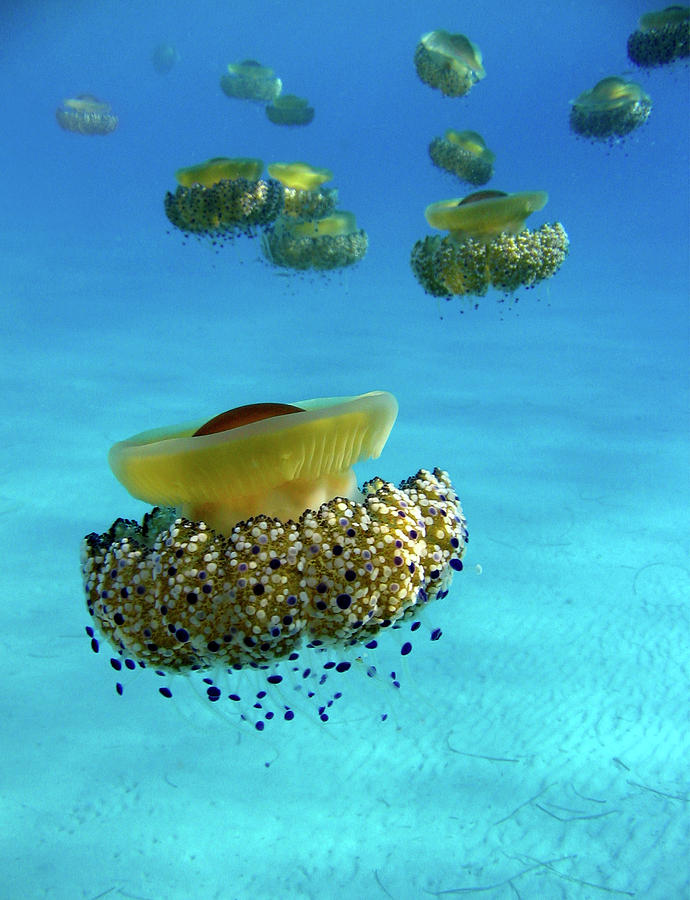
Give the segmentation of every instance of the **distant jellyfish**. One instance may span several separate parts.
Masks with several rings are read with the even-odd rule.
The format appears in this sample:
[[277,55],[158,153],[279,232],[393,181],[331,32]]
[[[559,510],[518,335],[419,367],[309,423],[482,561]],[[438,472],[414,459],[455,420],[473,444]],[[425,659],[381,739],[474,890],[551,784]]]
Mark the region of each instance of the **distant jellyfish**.
[[288,126],[302,126],[310,124],[314,117],[314,110],[305,99],[292,94],[285,94],[278,97],[266,107],[266,115],[273,124]]
[[205,163],[177,170],[178,186],[174,193],[168,191],[164,201],[166,216],[173,225],[184,233],[208,237],[215,243],[240,234],[253,235],[258,227],[266,226],[275,220],[283,210],[284,194],[282,185],[274,179],[263,180],[259,177],[263,169],[263,161],[251,158],[214,158]]
[[262,237],[262,248],[267,259],[276,266],[299,270],[315,269],[323,271],[353,265],[365,256],[368,245],[368,238],[365,231],[357,227],[355,217],[351,212],[337,211],[329,216],[312,221],[299,221],[287,216],[281,217],[272,228],[265,231]]
[[560,223],[545,225],[532,232],[524,226],[526,218],[546,204],[549,195],[542,191],[509,194],[487,190],[472,194],[460,200],[454,199],[431,204],[426,211],[427,221],[432,227],[449,232],[447,236],[429,236],[415,243],[411,257],[411,266],[414,274],[427,293],[436,296],[484,296],[491,285],[508,295],[523,287],[527,288],[555,274],[565,259],[569,246],[566,232]]
[[280,95],[282,88],[282,80],[275,75],[273,69],[263,66],[255,60],[246,60],[241,62],[228,64],[227,70],[220,79],[221,90],[229,97],[267,103],[273,102]]
[[469,130],[459,132],[449,129],[443,137],[434,138],[429,147],[429,153],[433,162],[437,167],[457,176],[461,180],[474,185],[482,185],[489,181],[493,174],[493,164],[496,157],[487,147],[482,137],[477,132]]
[[[465,517],[447,472],[421,469],[398,486],[375,477],[359,488],[353,467],[358,461],[379,457],[398,413],[396,398],[383,390],[356,396],[251,404],[212,417],[137,434],[112,446],[108,457],[113,473],[133,496],[156,505],[140,522],[119,518],[106,532],[88,534],[82,543],[81,568],[90,623],[86,629],[94,653],[107,647],[120,696],[127,671],[145,670],[166,700],[185,678],[196,679],[210,702],[220,702],[246,725],[260,731],[303,712],[324,724],[352,680],[374,678],[379,660],[383,677],[397,690],[401,684],[384,654],[389,631],[405,634],[393,659],[408,655],[423,633],[420,612],[447,595],[454,573],[460,572],[468,537]],[[426,637],[435,643],[442,633],[435,627]]]
[[467,94],[474,84],[485,77],[485,72],[482,62],[482,54],[478,46],[463,34],[452,34],[444,30],[436,30],[425,34],[417,45],[414,56],[414,62],[419,78],[431,87],[439,89],[444,95],[451,97],[459,97]]
[[176,48],[170,44],[164,43],[158,45],[153,51],[151,59],[154,69],[160,74],[166,74],[176,65],[180,58],[180,56]]
[[109,104],[99,100],[91,94],[81,94],[74,98],[66,99],[56,111],[56,119],[61,128],[70,132],[88,135],[105,135],[114,131],[118,124],[118,118],[112,111]]
[[572,131],[578,135],[594,140],[615,143],[646,122],[652,109],[651,99],[637,83],[615,76],[611,76],[601,80],[591,89],[580,94],[572,104],[570,114],[570,126]]
[[650,68],[668,64],[676,60],[690,58],[690,6],[673,5],[659,11],[646,13],[640,18],[637,30],[629,36],[627,44],[628,57],[635,64],[643,68]]
[[269,175],[283,184],[285,199],[285,214],[309,220],[320,219],[331,214],[336,208],[338,197],[337,188],[323,188],[324,183],[333,178],[333,173],[328,169],[311,166],[308,163],[298,161],[287,163],[277,162],[267,166]]

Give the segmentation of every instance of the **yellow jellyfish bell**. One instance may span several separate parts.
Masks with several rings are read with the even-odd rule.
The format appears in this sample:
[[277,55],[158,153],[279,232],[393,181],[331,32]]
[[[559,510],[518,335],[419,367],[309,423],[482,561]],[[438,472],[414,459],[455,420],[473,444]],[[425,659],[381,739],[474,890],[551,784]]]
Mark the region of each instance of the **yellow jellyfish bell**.
[[108,460],[114,473],[132,495],[154,505],[173,507],[192,521],[203,521],[216,530],[227,534],[235,523],[261,514],[286,520],[299,518],[306,508],[315,509],[334,496],[359,498],[352,466],[358,460],[378,457],[395,420],[398,406],[393,396],[385,392],[374,392],[356,397],[323,398],[286,404],[276,411],[274,403],[257,410],[254,406],[224,413],[210,421],[200,421],[144,432],[112,446]]
[[267,169],[270,176],[281,182],[285,187],[309,191],[314,190],[333,178],[333,174],[329,169],[316,167],[300,161],[286,163],[278,162],[270,164]]
[[574,102],[576,106],[587,109],[596,110],[613,110],[640,101],[645,95],[640,85],[616,76],[610,76],[601,80],[590,90],[582,92]]
[[434,228],[450,232],[455,239],[460,240],[466,237],[487,241],[501,233],[511,233],[516,234],[523,229],[526,218],[533,212],[542,209],[548,200],[548,193],[541,191],[508,194],[498,191],[480,191],[461,199],[446,200],[431,204],[426,208],[425,215],[428,223]]
[[490,153],[482,136],[478,133],[471,130],[457,131],[452,129],[448,129],[445,134],[446,140],[462,148],[475,156],[481,156],[486,153]]
[[356,219],[353,213],[341,210],[323,218],[313,221],[295,223],[290,226],[292,233],[297,236],[311,236],[315,237],[324,236],[340,236],[354,234],[357,230]]
[[242,178],[252,182],[258,180],[263,170],[263,161],[259,159],[242,157],[234,158],[217,157],[196,165],[178,169],[175,174],[176,179],[181,186],[188,187],[198,184],[208,188],[225,179],[232,180]]
[[429,52],[434,53],[447,60],[459,71],[463,68],[469,68],[479,80],[485,77],[482,54],[478,46],[463,34],[458,33],[453,34],[441,29],[427,33],[421,38],[421,42]]
[[82,94],[74,98],[69,98],[64,101],[64,106],[72,110],[86,112],[100,113],[110,110],[109,104],[99,100],[95,96],[88,94]]
[[661,10],[646,13],[641,16],[639,22],[639,27],[641,31],[648,32],[654,30],[660,31],[664,28],[690,22],[690,6],[672,5]]

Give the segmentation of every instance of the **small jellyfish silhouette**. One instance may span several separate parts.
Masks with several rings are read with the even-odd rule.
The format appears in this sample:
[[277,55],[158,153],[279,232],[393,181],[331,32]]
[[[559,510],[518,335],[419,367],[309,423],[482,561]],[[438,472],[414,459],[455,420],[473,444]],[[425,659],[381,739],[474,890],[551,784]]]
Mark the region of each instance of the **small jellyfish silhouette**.
[[307,220],[320,219],[334,212],[337,204],[338,192],[336,188],[323,188],[324,183],[333,179],[333,173],[328,169],[316,167],[300,161],[286,163],[278,162],[269,165],[267,169],[270,176],[283,184],[285,200],[284,214]]
[[[133,496],[158,505],[139,522],[119,518],[106,532],[88,534],[82,545],[81,563],[92,650],[99,652],[101,638],[109,645],[119,695],[128,670],[143,668],[155,671],[161,696],[170,698],[175,677],[197,678],[212,703],[223,699],[245,724],[261,732],[272,722],[294,720],[296,709],[326,723],[355,672],[374,677],[377,668],[368,664],[387,630],[406,628],[418,636],[418,615],[432,600],[445,598],[454,572],[460,571],[468,536],[464,515],[447,473],[422,469],[397,487],[376,477],[359,488],[352,466],[360,460],[379,456],[398,413],[394,396],[381,391],[356,396],[243,406],[202,421],[145,432],[112,446],[108,459],[115,475]],[[413,645],[407,639],[398,652],[407,656]]]
[[570,128],[577,135],[598,141],[614,144],[647,121],[652,108],[651,100],[639,84],[616,76],[611,76],[601,80],[591,89],[580,94],[572,103],[570,114]]
[[411,254],[411,266],[415,276],[426,292],[434,296],[484,296],[491,285],[506,294],[512,294],[522,287],[528,288],[554,275],[565,259],[569,246],[566,232],[560,223],[545,225],[532,232],[524,226],[526,218],[546,204],[549,195],[542,191],[511,194],[488,190],[474,193],[460,200],[454,199],[431,204],[426,210],[427,221],[432,227],[449,232],[446,237],[429,236],[416,242]]
[[643,68],[651,68],[669,64],[679,59],[688,59],[690,55],[690,6],[674,5],[659,11],[646,13],[640,18],[637,30],[629,36],[627,44],[628,58],[636,65]]
[[458,97],[466,95],[474,84],[485,77],[482,54],[478,46],[463,34],[452,34],[444,30],[434,30],[424,35],[416,47],[414,58],[414,62],[418,76],[425,83],[450,97]]
[[443,137],[434,138],[429,147],[429,153],[433,163],[439,168],[457,176],[461,180],[474,185],[482,185],[488,182],[492,176],[495,156],[487,147],[481,135],[472,130],[458,131],[448,129]]
[[357,263],[365,256],[368,246],[368,237],[365,231],[357,227],[354,213],[336,210],[332,215],[310,221],[301,221],[289,216],[281,216],[272,228],[266,230],[262,236],[262,247],[265,257],[275,266],[299,270],[313,269],[323,271],[346,267]]
[[193,234],[210,238],[213,243],[220,243],[241,233],[252,236],[257,228],[272,223],[284,209],[284,193],[282,185],[274,179],[260,180],[264,162],[253,158],[221,158],[213,158],[205,163],[180,169],[176,173],[178,185],[174,193],[167,192],[164,203],[166,216],[173,225],[185,234]]
[[273,69],[263,66],[255,60],[246,60],[241,62],[228,64],[227,70],[220,79],[220,87],[228,97],[266,103],[270,103],[276,100],[282,91],[282,80],[275,75]]
[[179,60],[180,56],[176,48],[172,44],[162,43],[157,46],[153,51],[151,59],[154,69],[160,74],[165,74],[172,70]]
[[272,103],[266,106],[266,115],[273,124],[287,126],[305,126],[312,122],[315,112],[306,99],[292,94],[283,94],[275,99]]
[[87,135],[105,135],[111,133],[118,127],[118,117],[113,113],[109,104],[99,100],[93,95],[84,93],[74,98],[66,99],[56,111],[56,119],[62,129],[70,132]]

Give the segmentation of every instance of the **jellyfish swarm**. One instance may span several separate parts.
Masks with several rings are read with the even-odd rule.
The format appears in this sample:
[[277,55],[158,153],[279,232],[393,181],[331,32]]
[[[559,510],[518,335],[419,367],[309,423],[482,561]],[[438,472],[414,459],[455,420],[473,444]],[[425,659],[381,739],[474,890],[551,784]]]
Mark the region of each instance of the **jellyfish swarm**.
[[263,161],[250,158],[214,158],[205,163],[181,169],[176,174],[178,185],[175,192],[167,192],[164,202],[165,213],[171,223],[186,235],[192,234],[208,238],[215,244],[242,234],[253,236],[257,228],[266,226],[276,219],[284,207],[284,192],[281,184],[273,179],[263,180],[259,177],[263,169]]
[[482,185],[489,181],[493,174],[493,164],[496,156],[487,148],[482,137],[476,132],[467,130],[460,132],[448,129],[443,137],[434,138],[429,147],[429,154],[433,162],[437,167],[454,175],[463,181],[475,185]]
[[637,30],[628,37],[627,50],[629,59],[636,65],[643,68],[651,68],[669,64],[679,59],[688,59],[690,55],[690,6],[668,6],[660,11],[647,13],[640,18]]
[[106,135],[117,129],[118,119],[108,103],[99,100],[91,94],[81,94],[76,97],[64,100],[62,105],[56,110],[56,118],[58,123],[63,130],[86,135]]
[[450,97],[458,97],[466,95],[474,84],[485,77],[481,50],[468,38],[462,34],[452,34],[443,30],[435,30],[423,35],[415,49],[414,60],[415,67],[420,80]]
[[[274,719],[293,720],[299,691],[300,706],[325,723],[346,686],[345,673],[362,671],[361,659],[372,656],[385,630],[407,628],[416,633],[419,613],[434,599],[446,597],[453,573],[460,570],[468,535],[463,512],[446,472],[421,470],[398,487],[376,478],[362,486],[284,520],[260,513],[221,531],[180,516],[175,509],[154,509],[141,523],[118,519],[106,533],[87,535],[82,546],[82,570],[88,611],[94,622],[86,629],[96,652],[102,638],[111,646],[111,664],[117,674],[141,667],[153,669],[162,680],[159,694],[169,699],[174,676],[197,677],[211,702],[225,700],[241,719],[261,731]],[[362,455],[377,455],[394,421],[398,404],[383,391],[357,397],[301,402],[270,413],[268,418],[233,427],[234,415],[223,414],[210,431],[204,426],[180,439],[178,428],[136,436],[115,449],[115,457],[132,456],[126,483],[139,484],[138,477],[162,464],[162,479],[175,489],[187,455],[191,453],[204,481],[220,477],[219,461],[257,450],[267,439],[266,472],[297,456],[296,441],[312,448],[312,465],[321,469],[326,457],[336,469]],[[328,446],[340,449],[330,456],[317,446],[325,430]],[[406,639],[399,651],[404,656],[411,652],[412,642]],[[188,474],[187,481],[203,492],[196,478]],[[254,490],[249,484],[234,485],[241,492]],[[123,693],[123,681],[116,681],[116,690]]]
[[426,209],[426,219],[432,227],[448,231],[446,236],[428,236],[416,242],[411,253],[411,265],[414,275],[427,293],[437,297],[462,296],[484,296],[491,285],[508,295],[523,287],[527,288],[555,274],[566,257],[569,245],[566,231],[560,223],[547,224],[532,232],[523,225],[528,215],[544,206],[548,198],[546,192],[528,192],[509,194],[497,191],[481,191],[459,200],[455,199],[433,204]]
[[639,84],[616,76],[611,76],[601,80],[590,90],[584,91],[572,103],[569,120],[571,129],[576,135],[594,140],[614,144],[647,121],[652,108],[651,100]]

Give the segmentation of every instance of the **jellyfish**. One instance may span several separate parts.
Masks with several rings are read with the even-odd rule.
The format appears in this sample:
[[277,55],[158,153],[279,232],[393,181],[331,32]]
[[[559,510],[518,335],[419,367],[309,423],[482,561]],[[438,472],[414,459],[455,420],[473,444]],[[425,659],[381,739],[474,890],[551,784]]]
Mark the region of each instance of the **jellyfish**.
[[[82,544],[81,563],[92,649],[108,644],[117,679],[132,668],[150,668],[164,681],[159,694],[170,699],[175,676],[197,677],[211,703],[226,698],[242,720],[261,732],[272,720],[293,720],[300,686],[307,710],[322,722],[328,721],[333,703],[342,696],[346,672],[357,670],[373,653],[386,630],[406,628],[417,634],[420,614],[432,600],[446,597],[453,573],[460,570],[468,537],[464,514],[446,471],[421,469],[398,486],[375,477],[358,489],[352,466],[359,460],[379,456],[397,415],[397,401],[386,391],[357,396],[243,406],[212,418],[142,433],[113,446],[108,457],[114,473],[134,496],[157,505],[141,522],[119,518],[106,532],[88,534]],[[413,645],[406,639],[399,652],[407,656]]]
[[267,103],[271,103],[280,95],[282,88],[282,80],[275,75],[273,69],[263,66],[255,60],[246,60],[241,62],[228,64],[226,72],[221,76],[220,83],[221,88],[228,97]]
[[427,221],[432,227],[449,232],[446,237],[428,236],[416,242],[412,250],[411,265],[414,274],[426,292],[434,296],[484,296],[491,285],[508,295],[523,287],[529,287],[555,274],[567,255],[569,243],[565,230],[559,222],[544,225],[532,232],[524,226],[526,218],[546,204],[549,195],[542,191],[511,194],[488,190],[472,194],[460,200],[454,199],[431,204],[426,211]]
[[178,185],[174,193],[167,192],[164,202],[166,216],[173,225],[184,233],[208,237],[214,242],[242,233],[252,236],[256,228],[268,225],[283,211],[284,195],[282,184],[274,179],[263,180],[259,178],[263,168],[263,161],[251,158],[215,158],[201,164],[180,169],[176,173]]
[[174,67],[179,60],[180,56],[176,48],[170,44],[164,43],[158,45],[154,50],[151,58],[154,69],[160,74],[166,74]]
[[572,104],[570,114],[570,128],[576,134],[594,140],[615,143],[646,122],[652,108],[651,100],[639,84],[616,76],[610,76],[598,82],[591,90],[582,92]]
[[671,63],[676,60],[690,58],[690,6],[674,5],[662,10],[645,14],[640,18],[637,30],[629,36],[627,44],[628,58],[636,65],[645,68],[651,68]]
[[311,221],[299,221],[287,216],[281,217],[271,229],[266,230],[262,236],[262,249],[267,259],[276,266],[300,270],[312,269],[324,271],[353,265],[365,256],[368,245],[368,237],[365,231],[357,227],[354,213],[337,210],[329,216]]
[[474,185],[482,185],[489,181],[493,174],[493,163],[496,157],[487,147],[482,137],[477,132],[468,130],[460,132],[448,129],[443,137],[434,138],[429,147],[429,153],[433,163],[439,168],[449,172],[464,181]]
[[266,115],[273,124],[291,126],[303,126],[311,123],[314,117],[314,110],[305,99],[292,94],[285,94],[278,97],[270,104],[266,106]]
[[88,135],[104,135],[113,132],[118,124],[118,118],[112,111],[110,105],[90,94],[81,94],[74,98],[66,99],[56,111],[56,118],[61,128],[71,132]]
[[482,54],[478,46],[463,34],[452,34],[442,30],[436,30],[425,34],[417,45],[414,56],[414,62],[418,76],[425,83],[440,90],[445,96],[458,97],[466,95],[474,84],[485,77],[485,72],[482,62]]
[[281,182],[284,188],[285,202],[285,214],[308,220],[323,218],[333,213],[337,205],[338,191],[334,188],[322,188],[323,184],[333,178],[333,173],[328,169],[316,167],[304,162],[297,161],[288,163],[279,162],[268,165],[268,172],[271,177]]

